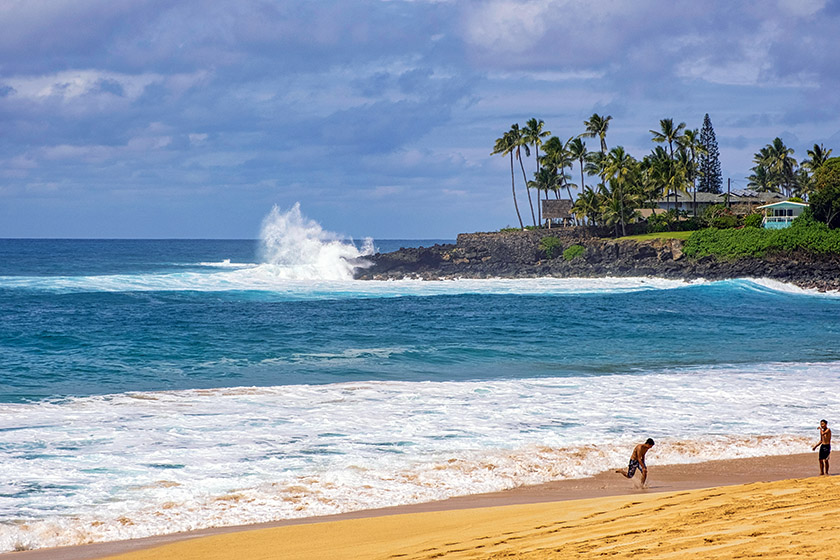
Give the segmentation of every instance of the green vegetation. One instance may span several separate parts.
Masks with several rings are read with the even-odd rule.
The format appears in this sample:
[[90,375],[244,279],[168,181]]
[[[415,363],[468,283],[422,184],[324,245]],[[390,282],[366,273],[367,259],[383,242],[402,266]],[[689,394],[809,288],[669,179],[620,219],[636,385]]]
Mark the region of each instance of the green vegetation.
[[540,240],[540,246],[541,250],[545,253],[548,259],[551,259],[555,257],[555,253],[562,247],[562,242],[558,238],[554,237],[545,237]]
[[745,227],[761,228],[763,224],[763,216],[760,214],[751,214],[744,217],[743,223]]
[[731,210],[722,204],[709,206],[704,212],[701,218],[703,224],[707,227],[721,229],[734,228],[740,225],[738,217],[733,214]]
[[719,152],[713,127],[708,113],[705,114],[703,123],[700,134],[700,143],[703,148],[701,152],[699,164],[699,180],[697,188],[698,192],[717,193],[722,193],[722,180],[721,167],[719,159]]
[[818,171],[828,160],[832,150],[826,148],[821,144],[814,144],[813,148],[806,151],[808,158],[802,161],[800,166],[793,157],[794,150],[786,146],[781,138],[777,137],[754,155],[753,161],[756,165],[752,168],[753,174],[748,177],[749,187],[759,192],[778,192],[783,193],[790,197],[796,196],[799,202],[809,197],[816,189],[815,176]]
[[[542,225],[541,198],[547,200],[550,194],[560,200],[562,191],[573,203],[572,210],[576,223],[612,228],[616,237],[626,234],[626,225],[643,220],[638,209],[650,209],[652,215],[647,218],[647,231],[653,232],[697,229],[704,226],[722,229],[743,225],[737,217],[721,206],[700,217],[695,206],[690,213],[694,221],[687,220],[685,209],[669,214],[658,208],[658,200],[674,198],[675,204],[679,193],[690,195],[699,192],[720,192],[722,183],[717,143],[709,114],[704,115],[702,130],[688,128],[686,123],[663,117],[659,122],[659,128],[649,130],[654,148],[639,160],[620,146],[608,148],[607,135],[613,116],[595,113],[583,122],[583,132],[566,140],[551,135],[542,119],[530,118],[524,127],[516,123],[496,141],[492,154],[509,156],[512,194],[520,229],[526,229],[519,210],[514,159],[518,162],[528,198],[533,226]],[[816,143],[807,153],[807,157],[798,165],[793,149],[787,147],[781,138],[776,138],[755,154],[749,186],[756,191],[775,192],[814,202],[814,195],[821,205],[814,208],[817,219],[840,227],[840,184],[833,190],[818,186],[819,171],[829,161],[832,150]],[[533,147],[535,171],[529,180],[523,159],[530,156]],[[583,138],[593,138],[597,143],[597,151],[588,151]],[[536,190],[537,212],[530,191]],[[581,183],[577,184],[572,179],[579,173]],[[572,188],[579,191],[577,198],[572,195]],[[750,226],[756,225],[756,218],[750,218]],[[593,179],[586,184],[586,175]],[[816,195],[821,188],[826,192]]]
[[750,227],[741,229],[720,229],[710,228],[693,232],[687,240],[683,249],[685,256],[699,258],[710,255],[726,259],[732,259],[744,257],[759,257],[776,253],[788,253],[799,250],[817,254],[834,253],[840,254],[840,230],[832,230],[825,224],[815,220],[807,210],[803,215],[796,219],[790,227],[785,229],[771,230]]
[[814,174],[814,184],[815,190],[811,197],[811,209],[815,219],[826,224],[830,227],[835,228],[840,227],[840,156],[827,160]]
[[585,248],[581,245],[576,244],[569,247],[563,252],[563,257],[565,261],[570,261],[582,256],[585,252]]

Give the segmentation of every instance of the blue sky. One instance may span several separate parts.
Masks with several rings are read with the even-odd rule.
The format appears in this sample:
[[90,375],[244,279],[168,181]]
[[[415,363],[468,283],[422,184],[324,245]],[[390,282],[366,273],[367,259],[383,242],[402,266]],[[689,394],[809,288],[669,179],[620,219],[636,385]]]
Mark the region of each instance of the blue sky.
[[743,188],[755,151],[780,135],[800,160],[816,141],[840,151],[840,0],[796,0],[673,2],[607,0],[457,1],[435,0],[283,1],[3,0],[0,13],[0,237],[126,237],[253,238],[273,204],[285,209],[300,201],[303,212],[329,230],[359,238],[453,238],[458,232],[491,230],[514,224],[507,159],[490,155],[495,139],[514,123],[541,117],[549,130],[564,139],[582,132],[582,122],[594,112],[613,115],[607,141],[641,157],[652,148],[649,131],[667,116],[699,129],[704,113],[710,113],[719,142],[724,176]]

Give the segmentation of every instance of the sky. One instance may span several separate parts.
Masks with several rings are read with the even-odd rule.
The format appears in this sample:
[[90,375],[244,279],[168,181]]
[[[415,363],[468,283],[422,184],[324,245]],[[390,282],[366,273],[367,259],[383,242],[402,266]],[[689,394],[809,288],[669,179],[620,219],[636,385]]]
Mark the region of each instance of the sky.
[[[330,231],[355,238],[452,239],[460,232],[493,230],[515,224],[508,159],[490,155],[496,139],[513,125],[535,117],[545,121],[545,128],[565,140],[584,131],[583,123],[593,112],[613,116],[606,141],[641,158],[653,148],[650,131],[665,117],[698,129],[709,112],[720,148],[723,176],[744,189],[754,153],[779,135],[801,161],[813,143],[823,143],[840,155],[840,0],[685,1],[621,0],[317,0],[179,0],[1,0],[0,5],[0,237],[177,238],[254,238],[274,205],[286,210],[299,201],[303,213]],[[519,177],[519,201],[527,200]],[[588,148],[597,149],[597,139],[587,139]],[[523,162],[532,174],[534,158]]]

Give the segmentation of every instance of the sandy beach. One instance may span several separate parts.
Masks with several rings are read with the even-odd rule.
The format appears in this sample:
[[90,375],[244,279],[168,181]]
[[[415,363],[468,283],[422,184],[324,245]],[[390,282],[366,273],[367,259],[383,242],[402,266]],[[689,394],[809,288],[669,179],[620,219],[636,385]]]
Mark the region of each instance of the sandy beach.
[[220,528],[144,539],[14,553],[7,556],[24,560],[82,560],[105,558],[128,560],[174,559],[343,558],[550,558],[610,556],[616,558],[678,558],[690,553],[694,558],[775,557],[831,558],[840,543],[839,477],[813,477],[818,472],[815,454],[705,462],[689,465],[651,466],[649,489],[642,489],[611,471],[586,479],[561,481],[496,493],[460,497],[444,501],[242,527]]

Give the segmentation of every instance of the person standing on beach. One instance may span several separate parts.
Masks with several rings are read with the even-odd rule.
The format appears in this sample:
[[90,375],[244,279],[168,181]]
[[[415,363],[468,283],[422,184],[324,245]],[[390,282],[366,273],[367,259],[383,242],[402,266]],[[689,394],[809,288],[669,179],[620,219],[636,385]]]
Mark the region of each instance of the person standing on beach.
[[820,475],[829,475],[829,457],[831,449],[830,445],[831,439],[831,431],[828,427],[827,420],[821,420],[819,429],[820,433],[820,441],[813,446],[812,450],[816,450],[819,446],[819,453],[818,457],[820,468]]
[[653,439],[648,438],[645,443],[637,445],[634,449],[629,462],[628,468],[626,473],[622,470],[615,471],[628,479],[632,479],[635,474],[636,470],[641,470],[641,483],[644,487],[647,476],[647,469],[645,461],[645,457],[648,450],[653,447],[655,443]]

